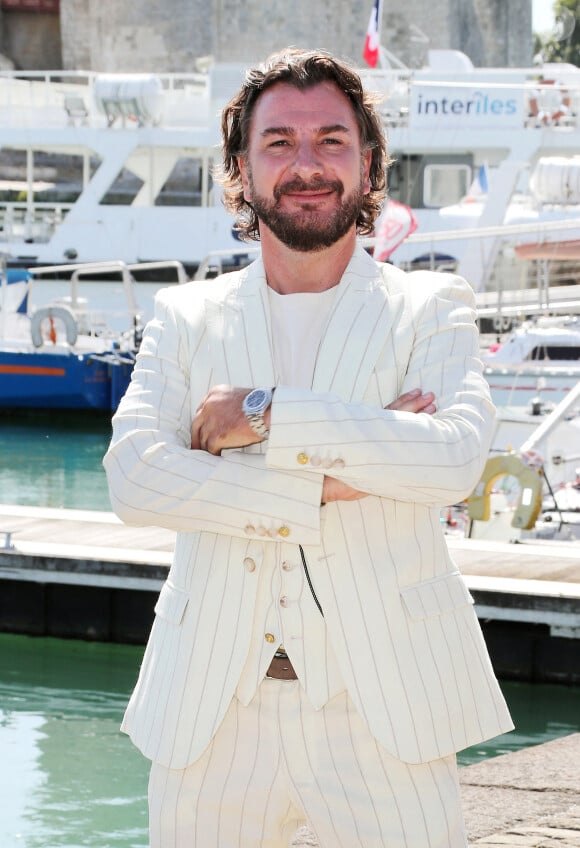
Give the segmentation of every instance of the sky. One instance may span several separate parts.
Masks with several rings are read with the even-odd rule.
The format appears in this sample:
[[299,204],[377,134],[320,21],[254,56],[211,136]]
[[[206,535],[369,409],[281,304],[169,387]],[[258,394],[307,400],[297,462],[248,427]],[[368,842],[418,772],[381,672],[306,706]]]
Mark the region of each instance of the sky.
[[554,22],[553,5],[553,0],[532,0],[532,28],[534,32],[543,33],[551,30]]

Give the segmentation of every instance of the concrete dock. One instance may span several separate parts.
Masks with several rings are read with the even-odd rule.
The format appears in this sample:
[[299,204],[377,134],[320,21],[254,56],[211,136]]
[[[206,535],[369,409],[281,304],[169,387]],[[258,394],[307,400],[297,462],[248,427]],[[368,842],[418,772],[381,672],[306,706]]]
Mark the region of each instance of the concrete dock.
[[573,734],[546,743],[494,758],[460,769],[462,794],[470,846],[528,848],[580,848],[580,734]]
[[[0,505],[0,631],[137,643],[144,643],[151,625],[156,597],[166,576],[171,560],[175,533],[156,527],[137,528],[125,526],[113,513],[49,509]],[[580,683],[580,545],[572,542],[508,544],[449,536],[448,546],[470,589],[498,677],[526,681]]]

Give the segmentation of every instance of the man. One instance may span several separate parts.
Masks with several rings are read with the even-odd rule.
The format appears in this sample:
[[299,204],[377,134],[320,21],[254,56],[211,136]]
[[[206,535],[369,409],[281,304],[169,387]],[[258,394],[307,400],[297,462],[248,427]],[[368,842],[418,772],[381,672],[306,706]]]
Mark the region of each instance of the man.
[[324,53],[288,50],[252,71],[223,114],[224,158],[222,177],[228,204],[246,235],[260,237],[262,257],[243,271],[162,291],[145,335],[131,385],[116,414],[112,443],[105,459],[114,509],[128,523],[161,525],[178,531],[173,565],[156,607],[156,619],[123,728],[152,763],[149,794],[151,847],[282,848],[306,821],[324,848],[466,846],[454,752],[512,727],[488,658],[469,594],[447,551],[439,520],[440,507],[463,499],[477,483],[489,446],[494,411],[481,372],[471,289],[453,275],[403,272],[374,262],[356,242],[356,234],[371,231],[384,194],[386,151],[378,116],[356,73]]

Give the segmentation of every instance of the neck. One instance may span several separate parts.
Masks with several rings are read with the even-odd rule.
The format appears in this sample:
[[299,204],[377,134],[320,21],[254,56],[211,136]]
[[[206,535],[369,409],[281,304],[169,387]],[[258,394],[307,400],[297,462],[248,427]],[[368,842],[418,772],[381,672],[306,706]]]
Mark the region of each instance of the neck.
[[337,285],[340,281],[355,249],[356,234],[354,229],[333,245],[317,252],[303,252],[292,250],[279,241],[267,228],[261,228],[260,236],[263,261],[268,285],[279,294],[286,294],[324,291]]

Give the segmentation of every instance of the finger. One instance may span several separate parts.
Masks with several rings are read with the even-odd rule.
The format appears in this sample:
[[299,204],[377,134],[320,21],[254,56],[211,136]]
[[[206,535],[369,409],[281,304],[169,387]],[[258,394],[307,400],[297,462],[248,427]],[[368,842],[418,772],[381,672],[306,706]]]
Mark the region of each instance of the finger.
[[421,395],[416,399],[415,403],[415,407],[416,411],[426,411],[426,407],[434,406],[435,395],[432,392],[428,392]]
[[200,419],[197,415],[193,421],[191,429],[191,450],[201,450],[200,429]]
[[430,392],[423,394],[419,388],[406,393],[397,398],[384,408],[391,410],[398,411],[405,411],[416,412],[421,411],[434,400],[434,394]]
[[210,390],[210,392],[203,397],[198,405],[197,409],[196,410],[196,414],[200,412],[203,408],[206,403],[207,402],[212,390]]
[[409,403],[411,403],[421,396],[421,389],[417,388],[409,391],[401,395],[394,400],[387,408],[392,408],[397,409],[402,407]]

